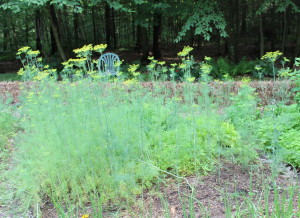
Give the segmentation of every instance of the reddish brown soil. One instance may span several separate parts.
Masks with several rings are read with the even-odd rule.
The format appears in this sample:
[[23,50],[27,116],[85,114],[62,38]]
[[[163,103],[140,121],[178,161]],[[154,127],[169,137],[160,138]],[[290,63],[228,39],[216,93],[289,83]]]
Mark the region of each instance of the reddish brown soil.
[[[260,105],[265,105],[270,104],[269,99],[273,99],[275,97],[276,100],[280,101],[284,100],[281,98],[284,97],[288,104],[292,103],[294,92],[291,91],[294,86],[290,81],[277,81],[275,82],[271,81],[255,81],[248,84],[254,88],[260,100]],[[39,83],[25,82],[0,82],[0,97],[4,98],[4,100],[12,97],[13,103],[19,102],[20,86],[21,83],[23,87],[30,87]],[[213,96],[224,96],[225,94],[224,102],[228,101],[228,96],[229,98],[231,92],[237,93],[243,83],[239,81],[234,82],[213,82],[209,84],[213,88],[211,94]],[[154,84],[164,88],[163,90],[170,90],[170,97],[176,92],[182,93],[183,89],[183,83],[178,83],[174,86],[171,82],[163,82],[159,83],[147,82],[142,82],[141,85],[147,89],[151,91],[153,88]],[[196,90],[200,93],[201,87],[201,83],[195,83]],[[105,85],[114,86],[116,84],[103,84]],[[278,93],[274,96],[273,98],[273,93]]]

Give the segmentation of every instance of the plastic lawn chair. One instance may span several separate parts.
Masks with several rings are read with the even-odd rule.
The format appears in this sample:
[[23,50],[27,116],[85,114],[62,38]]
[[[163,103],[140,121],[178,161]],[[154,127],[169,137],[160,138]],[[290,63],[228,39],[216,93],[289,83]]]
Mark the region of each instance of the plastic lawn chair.
[[101,55],[100,59],[99,57],[97,68],[98,66],[98,71],[99,71],[101,75],[116,75],[119,73],[120,67],[120,60],[119,56],[113,53],[106,53],[102,55]]

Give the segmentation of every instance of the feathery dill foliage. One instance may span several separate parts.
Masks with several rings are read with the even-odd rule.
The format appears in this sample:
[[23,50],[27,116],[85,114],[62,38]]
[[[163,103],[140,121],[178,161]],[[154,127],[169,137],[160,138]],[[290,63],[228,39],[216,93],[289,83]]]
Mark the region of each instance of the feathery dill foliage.
[[[156,87],[152,93],[137,85],[91,83],[87,81],[81,81],[77,83],[52,83],[42,84],[35,90],[28,91],[23,97],[23,103],[19,110],[23,117],[20,125],[26,131],[17,138],[17,143],[19,151],[15,158],[17,165],[13,172],[18,194],[28,198],[28,193],[32,196],[30,205],[49,199],[58,202],[83,205],[88,202],[92,196],[99,195],[102,202],[112,201],[118,203],[124,199],[131,200],[133,194],[141,194],[143,188],[151,186],[154,181],[166,171],[183,176],[199,171],[203,173],[210,171],[213,167],[219,146],[237,148],[240,144],[240,137],[232,124],[228,122],[212,108],[205,110],[205,106],[191,101],[182,104],[181,96],[167,97],[170,93],[164,92],[162,88]],[[191,99],[197,96],[191,91],[187,95]]]
[[[168,69],[165,62],[159,62],[151,58],[147,68],[153,81],[151,87],[144,87],[139,83],[141,76],[138,65],[129,65],[127,77],[121,72],[118,78],[103,78],[98,75],[91,57],[92,51],[103,53],[106,45],[89,45],[73,51],[77,54],[77,59],[71,59],[64,63],[63,82],[57,83],[52,79],[56,76],[48,72],[48,67],[42,66],[37,73],[30,74],[30,67],[37,69],[37,54],[26,47],[18,51],[30,61],[24,65],[24,79],[38,79],[39,84],[23,92],[17,113],[21,115],[20,127],[24,130],[16,138],[17,151],[13,157],[14,168],[5,175],[10,185],[14,186],[14,194],[19,211],[24,211],[28,208],[35,208],[35,214],[39,214],[39,205],[47,201],[52,203],[63,216],[73,216],[76,210],[83,210],[89,203],[93,207],[93,216],[102,216],[102,205],[108,204],[117,205],[133,203],[137,195],[143,196],[143,191],[159,181],[164,181],[166,176],[172,176],[178,180],[185,180],[185,176],[196,174],[205,174],[213,169],[221,155],[232,157],[246,165],[258,156],[255,150],[258,147],[268,150],[280,147],[286,150],[285,160],[296,165],[300,163],[296,153],[292,153],[294,148],[298,148],[298,139],[294,144],[289,140],[299,136],[298,120],[299,114],[298,106],[269,107],[272,113],[268,116],[268,108],[260,115],[257,109],[258,100],[253,88],[248,85],[245,79],[237,94],[231,94],[228,86],[228,93],[218,93],[210,87],[209,83],[212,79],[213,66],[211,58],[207,57],[198,66],[190,54],[193,48],[187,47],[177,54],[182,58],[182,63],[174,64]],[[273,74],[275,79],[274,63],[280,54],[278,52],[268,56],[273,67]],[[197,68],[198,75],[190,73],[192,68]],[[183,83],[179,84],[174,81],[179,78]],[[193,186],[190,200],[194,199]],[[168,83],[161,83],[156,81],[165,81],[172,80]],[[257,72],[262,69],[257,65]],[[177,71],[181,73],[180,78]]]

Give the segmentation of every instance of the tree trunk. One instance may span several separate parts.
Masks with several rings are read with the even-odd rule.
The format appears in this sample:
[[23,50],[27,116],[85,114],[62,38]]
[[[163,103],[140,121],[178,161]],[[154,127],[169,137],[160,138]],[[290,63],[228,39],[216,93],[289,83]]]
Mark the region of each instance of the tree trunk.
[[297,25],[296,40],[295,55],[295,57],[300,57],[300,14],[298,14],[297,17]]
[[139,51],[141,48],[141,27],[139,24],[137,27],[136,35],[135,39],[136,37],[136,46]]
[[[156,12],[152,15],[154,15],[153,22],[153,55],[155,59],[160,59],[161,57],[161,42],[162,24],[162,14],[158,12]],[[155,0],[155,2],[157,2],[159,1]]]
[[66,55],[62,46],[62,45],[60,37],[60,33],[59,32],[57,20],[55,12],[54,7],[53,5],[48,5],[47,9],[48,9],[49,16],[51,29],[52,29],[54,40],[55,38],[56,45],[60,56],[63,61],[67,61]]
[[95,11],[95,6],[92,6],[92,17],[93,31],[93,38],[94,44],[97,44],[98,43],[97,36],[97,28],[96,24]]
[[286,8],[283,14],[283,26],[282,41],[282,47],[281,49],[284,54],[286,45],[287,37],[287,8]]
[[85,18],[86,20],[87,14],[85,13],[81,14],[78,15],[80,15],[79,18],[80,22],[78,23],[80,23],[79,27],[81,32],[80,36],[81,34],[81,43],[86,44],[88,42],[89,42],[87,31],[85,23]]
[[146,27],[141,27],[140,29],[141,45],[141,49],[143,54],[142,56],[142,60],[141,58],[142,63],[147,63],[149,54],[149,40],[148,36],[147,29]]
[[70,28],[69,22],[68,22],[70,18],[69,15],[67,8],[67,6],[64,6],[63,9],[63,11],[60,11],[60,17],[61,25],[60,25],[64,31],[63,37],[61,39],[62,43],[63,42],[65,50],[67,50],[67,56],[70,56],[72,53],[72,34]]
[[113,42],[113,48],[117,48],[117,40],[116,31],[115,16],[115,11],[112,7],[111,12],[111,18],[112,32],[111,34]]
[[9,34],[9,29],[7,19],[6,13],[4,10],[3,16],[4,14],[2,21],[3,19],[3,49],[5,52],[8,48]]
[[[260,52],[259,54],[261,58],[263,56],[265,52],[264,41],[264,34],[263,19],[262,14],[259,14],[259,36]],[[261,0],[260,3],[261,5]]]
[[55,55],[57,52],[58,51],[56,42],[53,31],[50,25],[50,36],[51,46],[51,50],[50,55]]
[[25,41],[28,46],[29,43],[29,25],[28,14],[26,11],[25,18]]
[[242,42],[243,40],[245,46],[248,46],[247,29],[247,1],[245,0],[242,1],[243,5],[240,7],[242,7],[242,11],[241,22],[240,20],[241,24],[240,39],[242,39]]
[[106,43],[109,48],[112,46],[112,39],[111,41],[112,36],[112,32],[111,17],[111,10],[109,5],[106,1],[105,3],[105,25],[106,39]]
[[39,9],[37,9],[35,13],[35,21],[36,37],[36,49],[42,52],[43,53],[42,39],[43,37],[43,28],[42,24],[41,13]]
[[227,19],[229,20],[229,24],[227,30],[229,34],[229,35],[226,41],[227,41],[227,46],[228,56],[230,61],[235,62],[238,60],[238,43],[239,23],[239,7],[238,0],[230,0],[229,3],[231,5],[227,5],[229,10],[229,16]]
[[79,14],[75,12],[74,12],[73,16],[74,16],[73,20],[74,30],[74,44],[76,45],[80,42],[80,38],[79,25],[79,16],[78,18]]

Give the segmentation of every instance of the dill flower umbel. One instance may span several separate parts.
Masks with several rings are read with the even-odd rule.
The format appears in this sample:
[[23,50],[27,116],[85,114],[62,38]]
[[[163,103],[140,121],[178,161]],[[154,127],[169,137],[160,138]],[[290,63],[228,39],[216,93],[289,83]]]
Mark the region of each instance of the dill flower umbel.
[[140,64],[133,64],[129,66],[128,70],[129,72],[133,73],[138,69],[139,65]]
[[18,48],[18,53],[26,53],[29,49],[30,51],[30,47],[26,46],[24,47],[23,47],[19,49]]
[[100,52],[102,52],[107,48],[107,44],[98,44],[100,45],[95,45],[93,48],[94,51],[102,53]]
[[209,74],[211,72],[212,68],[212,66],[208,64],[204,63],[205,64],[202,64],[200,68],[204,74]]
[[268,52],[260,59],[263,60],[275,62],[283,53],[279,51],[274,51],[276,52]]
[[204,59],[206,61],[211,61],[212,58],[207,56],[205,56]]
[[193,49],[193,48],[189,46],[185,46],[182,51],[178,53],[178,56],[183,56],[183,57],[188,55]]
[[93,48],[92,44],[88,44],[90,45],[85,45],[81,48],[75,49],[73,50],[75,54],[78,54],[91,51],[93,50]]
[[40,51],[36,50],[38,51],[34,51],[30,50],[30,52],[29,50],[27,54],[33,57],[37,57],[40,53]]

